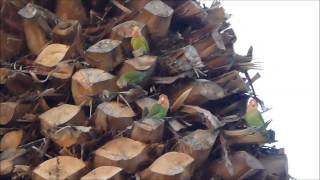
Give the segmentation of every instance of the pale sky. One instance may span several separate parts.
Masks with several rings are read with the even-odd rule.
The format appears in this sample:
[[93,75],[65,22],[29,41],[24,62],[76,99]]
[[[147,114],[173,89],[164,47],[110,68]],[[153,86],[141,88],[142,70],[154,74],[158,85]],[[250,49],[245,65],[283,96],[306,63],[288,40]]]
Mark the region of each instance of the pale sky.
[[[253,44],[254,50],[254,58],[258,61],[264,61],[263,66],[264,70],[260,72],[262,77],[253,84],[257,93],[265,102],[267,106],[273,108],[268,115],[274,119],[270,126],[276,133],[277,147],[284,147],[289,161],[289,172],[292,177],[299,179],[319,179],[319,1],[256,1],[222,0],[222,4],[228,13],[232,13],[231,24],[237,36],[235,48],[238,53],[245,54],[249,46]],[[210,0],[206,0],[205,3],[210,4]]]

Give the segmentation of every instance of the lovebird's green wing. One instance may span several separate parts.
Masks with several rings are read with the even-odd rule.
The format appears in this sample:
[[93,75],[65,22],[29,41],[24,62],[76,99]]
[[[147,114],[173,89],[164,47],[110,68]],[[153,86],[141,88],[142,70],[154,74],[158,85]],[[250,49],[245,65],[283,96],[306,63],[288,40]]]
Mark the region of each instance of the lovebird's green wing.
[[149,53],[149,47],[148,43],[144,37],[140,36],[141,37],[133,38],[131,40],[131,44],[133,48],[133,50],[143,49],[144,53],[147,54]]
[[120,79],[122,81],[126,81],[128,85],[129,84],[137,84],[141,82],[146,77],[147,73],[148,72],[132,71],[127,73],[126,73],[121,76]]
[[165,118],[167,114],[167,110],[164,108],[159,104],[154,104],[156,105],[153,105],[148,115],[148,117],[151,117],[157,119],[161,119]]
[[246,112],[245,117],[245,119],[247,123],[250,127],[260,127],[264,125],[264,121],[262,116],[260,112],[257,110],[250,112]]

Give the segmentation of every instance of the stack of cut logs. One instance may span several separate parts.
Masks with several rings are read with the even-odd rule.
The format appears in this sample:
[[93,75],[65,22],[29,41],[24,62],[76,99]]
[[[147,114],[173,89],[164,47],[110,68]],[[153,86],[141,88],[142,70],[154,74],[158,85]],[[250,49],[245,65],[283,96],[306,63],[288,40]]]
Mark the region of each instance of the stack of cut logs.
[[[184,180],[191,179],[288,179],[287,166],[287,159],[283,149],[277,149],[269,144],[275,141],[275,133],[271,130],[260,131],[249,127],[245,120],[248,99],[253,99],[259,104],[258,108],[261,112],[267,109],[257,96],[252,84],[260,75],[249,77],[248,70],[261,68],[259,62],[252,62],[252,46],[246,56],[235,53],[233,46],[236,40],[235,34],[228,21],[229,16],[218,1],[214,1],[210,8],[201,6],[198,2],[191,0],[1,0],[0,60],[0,179],[34,179],[38,180],[67,179],[81,180],[106,179]],[[149,44],[150,53],[140,56],[134,56],[131,42],[132,30],[137,27]],[[157,119],[148,115],[161,94],[168,95],[170,105],[165,118]],[[118,86],[117,82],[120,76],[132,71],[150,72],[137,84],[123,88]]]

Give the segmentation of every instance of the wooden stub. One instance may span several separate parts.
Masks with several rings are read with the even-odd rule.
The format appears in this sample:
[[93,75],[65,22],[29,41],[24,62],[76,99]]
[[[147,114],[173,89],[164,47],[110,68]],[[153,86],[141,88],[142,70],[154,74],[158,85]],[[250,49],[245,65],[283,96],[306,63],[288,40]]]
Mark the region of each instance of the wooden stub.
[[56,7],[56,14],[61,18],[65,20],[67,19],[74,20],[78,20],[81,24],[85,24],[88,20],[87,16],[86,18],[86,13],[84,8],[82,5],[81,0],[57,0]]
[[8,149],[15,149],[19,146],[22,141],[23,137],[23,130],[19,129],[21,130],[11,131],[7,133],[1,138],[0,143],[0,151],[4,151]]
[[146,144],[127,138],[120,138],[110,141],[96,151],[95,152],[94,161],[94,165],[95,167],[104,166],[117,166],[123,168],[125,172],[129,173],[133,173],[136,172],[141,164],[148,160],[148,155],[147,157],[148,149],[146,145]]
[[196,70],[200,71],[201,70],[205,67],[199,54],[194,46],[190,45],[184,47],[174,51],[174,52],[170,53],[160,60],[159,61],[162,69],[168,73],[170,75],[176,75],[180,74],[184,72],[189,72],[187,71],[195,72]]
[[6,88],[12,93],[15,94],[20,94],[24,93],[29,90],[36,88],[36,84],[34,82],[31,77],[23,73],[19,72],[12,72],[7,78],[7,79],[5,83]]
[[80,106],[77,106],[68,104],[64,104],[57,107],[52,108],[49,110],[41,114],[39,117],[41,125],[41,129],[45,134],[50,128],[55,128],[62,125],[84,125],[85,123],[86,118],[84,112],[82,111]]
[[173,87],[171,91],[174,93],[171,97],[178,97],[187,90],[191,88],[193,88],[192,89],[185,101],[185,104],[199,105],[204,103],[210,100],[216,100],[225,97],[225,94],[223,89],[217,84],[211,81],[206,80],[202,79],[198,79],[194,81],[186,84],[179,88],[180,87]]
[[81,178],[80,180],[124,180],[124,178],[122,174],[122,168],[113,166],[102,166],[93,170]]
[[262,133],[258,132],[250,133],[251,132],[247,129],[243,129],[241,130],[224,130],[223,132],[228,143],[229,144],[263,144],[268,142],[268,140]]
[[273,155],[269,156],[259,159],[263,166],[264,166],[264,170],[261,175],[262,177],[259,179],[265,178],[275,180],[289,179],[288,170],[288,162],[287,158],[285,154],[276,154],[278,155]]
[[146,4],[142,10],[141,15],[140,13],[136,19],[136,20],[144,23],[147,25],[148,31],[153,39],[160,38],[166,36],[168,32],[172,17],[173,13],[173,9],[161,1],[159,0],[153,0]]
[[85,54],[85,58],[88,63],[93,67],[107,71],[111,71],[117,66],[124,60],[123,54],[121,46],[122,42],[118,40],[106,39],[104,39],[95,44],[86,50]]
[[44,48],[38,56],[35,61],[36,64],[46,67],[50,68],[55,66],[61,61],[65,58],[66,54],[69,49],[69,46],[62,44],[50,44]]
[[221,53],[221,52],[226,50],[226,48],[223,41],[221,36],[218,31],[213,31],[213,32],[205,36],[201,39],[194,43],[193,45],[197,50],[201,58],[204,59],[211,55],[213,56],[215,52],[216,53]]
[[23,21],[23,28],[24,30],[27,43],[27,45],[29,49],[33,54],[38,55],[45,46],[48,41],[45,33],[40,26],[35,20],[31,19],[26,19],[26,17]]
[[[57,93],[64,94],[62,95],[67,95],[69,91],[71,86],[70,87],[71,78],[73,74],[74,70],[74,64],[70,64],[65,62],[60,62],[56,67],[56,71],[53,73],[48,85],[49,88],[53,88],[57,89]],[[47,97],[53,100],[57,100],[57,98],[55,97],[53,98]],[[60,100],[59,98],[58,100]]]
[[89,137],[88,133],[90,132],[91,128],[92,127],[78,126],[65,126],[63,127],[62,127],[56,131],[49,132],[48,136],[53,142],[63,148],[68,148],[74,145],[78,144],[82,144],[86,141],[87,141]]
[[237,93],[245,93],[249,90],[248,89],[244,81],[240,75],[238,71],[232,71],[228,73],[226,73],[214,79],[213,81],[222,87],[227,95],[231,95]]
[[89,105],[91,100],[93,99],[90,97],[96,95],[101,92],[105,89],[113,91],[117,88],[115,81],[114,76],[100,69],[89,68],[87,69],[82,69],[76,72],[72,77],[72,84],[71,89],[73,97],[75,104],[79,105],[83,103]]
[[190,156],[188,154],[177,152],[169,152],[161,156],[153,162],[151,166],[150,166],[145,170],[141,173],[141,179],[146,180],[150,179],[163,180],[185,180],[190,179],[191,176],[193,172],[193,165],[194,159]]
[[133,27],[137,26],[141,32],[144,37],[147,38],[147,29],[145,24],[137,21],[131,20],[120,24],[112,28],[111,37],[111,39],[122,41],[121,45],[126,55],[130,55],[133,49],[132,50],[131,40]]
[[151,1],[152,0],[131,0],[128,2],[128,6],[130,9],[141,10],[147,3]]
[[31,105],[27,104],[21,104],[14,102],[4,102],[0,103],[0,125],[5,125],[14,120],[21,117],[27,112],[31,109]]
[[119,102],[105,102],[99,105],[98,106],[96,112],[95,126],[98,131],[102,131],[113,130],[111,131],[119,130],[123,130],[125,129],[133,123],[133,117],[136,115],[134,111],[129,107]]
[[76,38],[77,33],[79,24],[79,21],[73,20],[68,20],[66,21],[61,21],[53,28],[52,33],[52,37],[54,42],[59,43],[70,45],[73,43],[75,38]]
[[153,70],[154,66],[155,68],[157,57],[155,56],[144,55],[146,56],[142,56],[131,59],[124,61],[124,62],[121,68],[118,73],[119,76],[128,72],[135,71],[140,71]]
[[228,179],[241,179],[246,177],[250,177],[250,176],[258,171],[260,171],[264,168],[260,161],[256,159],[256,158],[244,151],[238,151],[231,155],[230,160],[232,164],[233,170],[233,175],[230,175],[227,168],[226,168],[224,160],[219,160],[212,162],[209,166],[209,170],[208,175],[212,175],[208,179],[213,178],[215,179],[219,177],[219,178]]
[[84,162],[79,159],[69,156],[58,156],[56,157],[48,160],[42,163],[32,171],[32,179],[37,180],[50,180],[54,179],[59,180],[79,180],[82,175],[84,171],[86,166]]
[[133,129],[131,134],[131,138],[135,140],[140,141],[146,143],[156,143],[161,142],[163,136],[164,126],[164,121],[162,120],[154,119],[150,118],[146,118],[141,121],[138,121],[134,122]]
[[207,19],[208,13],[195,2],[191,0],[187,0],[182,4],[177,7],[174,12],[174,20],[185,23],[191,25],[198,25],[205,24]]
[[176,151],[181,152],[188,154],[194,158],[195,160],[194,165],[195,169],[202,165],[207,159],[211,151],[212,146],[215,142],[218,133],[212,133],[208,130],[197,130],[182,138],[178,143],[177,148],[176,146]]
[[12,161],[10,160],[0,160],[0,176],[3,176],[8,174],[11,173],[14,167],[14,165]]
[[7,33],[2,30],[0,30],[0,62],[8,60],[18,55],[22,49],[23,41],[19,36]]

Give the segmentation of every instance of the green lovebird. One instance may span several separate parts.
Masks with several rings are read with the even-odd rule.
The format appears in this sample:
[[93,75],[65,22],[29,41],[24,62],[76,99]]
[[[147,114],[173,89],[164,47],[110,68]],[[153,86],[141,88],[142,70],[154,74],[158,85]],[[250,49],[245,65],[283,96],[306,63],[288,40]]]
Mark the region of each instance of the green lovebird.
[[245,120],[248,126],[255,128],[259,128],[263,127],[266,128],[267,123],[264,122],[262,115],[258,110],[257,107],[258,106],[256,100],[252,99],[254,98],[249,98],[247,102],[247,107],[245,116]]
[[129,85],[136,85],[143,81],[146,76],[151,72],[147,71],[131,71],[126,73],[125,73],[121,75],[119,79],[118,79],[116,83],[119,88],[123,88],[128,86]]
[[139,54],[140,56],[146,54],[148,54],[150,49],[149,48],[148,42],[146,40],[141,33],[139,27],[135,26],[132,31],[132,33],[131,44],[134,52],[141,51],[141,54]]
[[158,103],[154,104],[151,108],[147,116],[148,117],[154,118],[157,119],[162,119],[166,117],[169,107],[169,101],[167,96],[163,94],[162,93],[159,97]]

